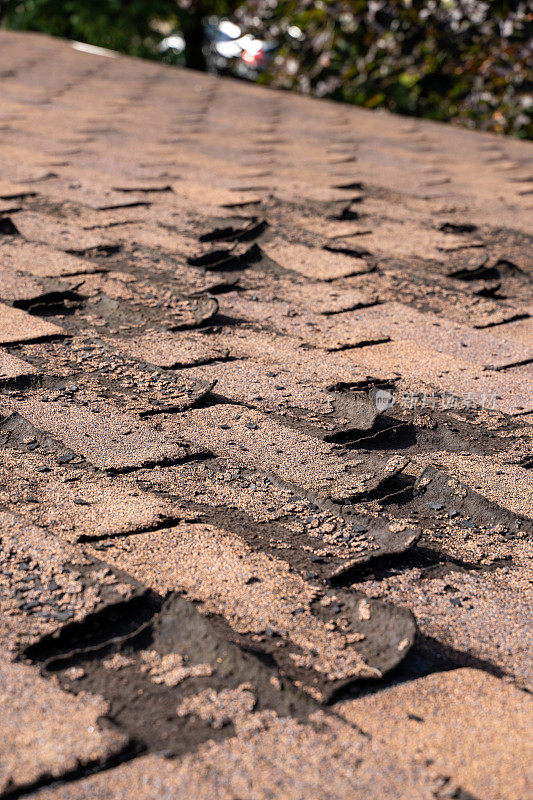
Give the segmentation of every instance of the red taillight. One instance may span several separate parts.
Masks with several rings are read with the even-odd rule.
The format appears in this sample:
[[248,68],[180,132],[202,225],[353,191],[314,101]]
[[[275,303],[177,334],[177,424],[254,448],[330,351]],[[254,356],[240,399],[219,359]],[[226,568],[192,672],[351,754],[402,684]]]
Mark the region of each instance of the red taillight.
[[241,56],[244,62],[250,65],[253,65],[261,62],[264,56],[264,52],[262,50],[258,50],[256,53],[252,53],[246,50],[244,50]]

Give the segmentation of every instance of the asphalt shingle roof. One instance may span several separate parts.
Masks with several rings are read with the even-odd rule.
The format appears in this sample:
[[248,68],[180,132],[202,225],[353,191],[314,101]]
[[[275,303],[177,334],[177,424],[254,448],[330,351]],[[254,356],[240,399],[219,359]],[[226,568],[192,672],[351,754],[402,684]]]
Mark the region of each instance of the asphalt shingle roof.
[[89,798],[367,799],[462,798],[521,800],[527,797],[531,708],[532,361],[531,144],[312,99],[129,58],[84,54],[65,42],[37,35],[1,32],[0,41],[0,642],[0,797]]

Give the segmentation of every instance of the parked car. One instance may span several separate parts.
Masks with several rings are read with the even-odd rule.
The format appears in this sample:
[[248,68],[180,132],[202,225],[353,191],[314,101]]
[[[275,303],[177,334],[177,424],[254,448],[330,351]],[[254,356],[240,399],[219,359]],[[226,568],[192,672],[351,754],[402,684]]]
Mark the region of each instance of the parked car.
[[[212,18],[207,19],[204,29],[205,40],[203,50],[208,71],[221,74],[227,74],[253,81],[268,67],[277,49],[277,42],[273,40],[267,41],[259,39],[250,34],[244,33],[240,26],[228,19]],[[181,55],[185,49],[185,41],[181,33],[175,32],[162,40],[159,46],[160,52],[172,55]]]

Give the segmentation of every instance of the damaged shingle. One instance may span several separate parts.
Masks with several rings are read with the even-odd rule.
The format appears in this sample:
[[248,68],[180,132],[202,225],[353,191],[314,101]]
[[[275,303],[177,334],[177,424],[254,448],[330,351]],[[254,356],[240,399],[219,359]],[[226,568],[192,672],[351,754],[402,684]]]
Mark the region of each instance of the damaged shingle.
[[138,468],[147,464],[170,463],[189,458],[189,450],[177,432],[162,434],[146,423],[111,408],[102,411],[94,412],[74,403],[51,401],[28,400],[15,403],[3,399],[0,403],[0,413],[7,416],[15,411],[28,419],[35,428],[52,436],[94,465],[103,469],[119,471]]

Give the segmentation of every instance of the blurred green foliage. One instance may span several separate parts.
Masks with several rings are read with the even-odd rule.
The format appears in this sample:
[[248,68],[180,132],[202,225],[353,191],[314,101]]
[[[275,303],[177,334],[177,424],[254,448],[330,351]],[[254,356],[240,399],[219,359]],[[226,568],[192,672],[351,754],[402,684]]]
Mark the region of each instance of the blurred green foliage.
[[54,35],[82,41],[133,55],[146,57],[156,53],[157,44],[161,38],[152,26],[152,22],[158,18],[165,18],[175,12],[176,4],[167,0],[81,0],[8,0],[2,4],[3,12],[3,22],[6,27],[23,30],[35,30]]
[[9,0],[0,3],[0,15],[6,27],[38,30],[145,57],[162,58],[157,49],[162,30],[181,29],[187,42],[187,65],[202,68],[201,39],[201,19],[211,14],[234,16],[244,28],[262,38],[277,38],[280,48],[269,72],[259,79],[272,85],[336,99],[371,108],[384,107],[401,113],[453,121],[487,130],[533,138],[532,105],[533,76],[532,13],[526,0],[371,0],[247,0],[243,4],[224,0]]
[[84,42],[135,56],[163,60],[172,60],[172,56],[159,54],[158,45],[163,37],[162,31],[180,30],[184,35],[187,45],[185,60],[188,66],[201,69],[204,65],[201,51],[203,18],[210,14],[221,15],[231,14],[238,4],[229,0],[0,0],[0,22],[4,27],[20,30],[33,30]]
[[[527,2],[464,0],[375,0],[369,3],[358,0],[281,0],[274,4],[269,0],[251,0],[239,11],[244,24],[253,24],[254,18],[261,20],[261,30],[279,38],[282,44],[275,68],[267,79],[270,83],[373,108],[384,107],[401,113],[457,122],[473,127],[532,138],[533,45],[532,31],[533,14]],[[296,39],[284,34],[295,24],[301,31],[301,38]]]

